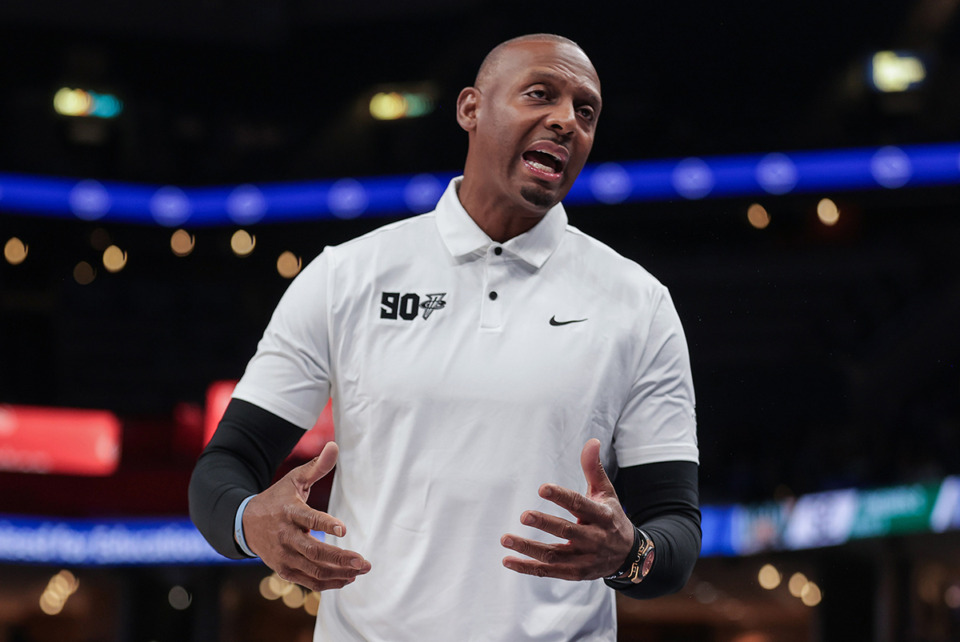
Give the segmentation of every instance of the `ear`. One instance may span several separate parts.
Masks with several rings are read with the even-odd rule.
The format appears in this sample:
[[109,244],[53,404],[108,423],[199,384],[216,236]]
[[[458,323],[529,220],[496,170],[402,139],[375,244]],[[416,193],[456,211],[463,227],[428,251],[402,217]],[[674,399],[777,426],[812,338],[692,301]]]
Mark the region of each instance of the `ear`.
[[473,87],[466,87],[460,92],[457,102],[457,120],[462,129],[468,132],[472,132],[476,127],[476,117],[481,96],[479,90]]

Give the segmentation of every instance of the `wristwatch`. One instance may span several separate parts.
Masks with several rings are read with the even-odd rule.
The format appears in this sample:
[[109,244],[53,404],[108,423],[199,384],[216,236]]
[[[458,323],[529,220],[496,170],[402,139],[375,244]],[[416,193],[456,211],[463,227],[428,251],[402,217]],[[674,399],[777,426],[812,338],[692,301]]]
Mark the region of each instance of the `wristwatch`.
[[635,527],[634,542],[632,549],[625,562],[615,574],[604,578],[605,580],[638,584],[647,576],[653,565],[655,558],[655,548],[653,540],[642,530]]

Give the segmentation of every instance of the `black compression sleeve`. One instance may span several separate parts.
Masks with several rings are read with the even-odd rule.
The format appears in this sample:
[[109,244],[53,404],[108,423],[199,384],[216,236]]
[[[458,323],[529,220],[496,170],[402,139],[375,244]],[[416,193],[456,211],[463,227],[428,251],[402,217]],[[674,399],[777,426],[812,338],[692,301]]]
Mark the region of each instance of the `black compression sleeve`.
[[189,507],[191,519],[213,548],[228,558],[239,559],[246,557],[234,541],[233,528],[237,509],[244,499],[267,488],[279,466],[304,434],[302,429],[271,413],[245,401],[232,398],[214,435],[202,453],[194,469],[189,486]]
[[672,461],[621,468],[618,472],[614,485],[625,511],[632,522],[649,535],[655,546],[654,566],[642,583],[625,585],[621,582],[606,582],[613,588],[630,597],[640,599],[651,598],[676,592],[683,588],[690,576],[700,551],[701,539],[698,481],[698,465],[692,462]]

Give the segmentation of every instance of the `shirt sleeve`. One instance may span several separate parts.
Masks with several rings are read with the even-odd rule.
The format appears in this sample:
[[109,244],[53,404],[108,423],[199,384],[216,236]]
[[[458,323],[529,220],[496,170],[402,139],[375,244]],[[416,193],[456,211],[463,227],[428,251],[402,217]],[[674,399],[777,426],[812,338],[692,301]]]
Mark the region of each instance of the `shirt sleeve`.
[[688,461],[699,464],[699,456],[696,433],[695,398],[687,343],[679,317],[667,289],[661,285],[652,299],[653,313],[649,326],[639,331],[641,342],[638,354],[634,380],[617,424],[614,442],[618,463],[621,467],[668,461]]
[[328,296],[330,281],[329,247],[294,279],[277,306],[257,348],[233,394],[233,398],[249,402],[305,430],[312,428],[329,399],[330,389],[329,319]]

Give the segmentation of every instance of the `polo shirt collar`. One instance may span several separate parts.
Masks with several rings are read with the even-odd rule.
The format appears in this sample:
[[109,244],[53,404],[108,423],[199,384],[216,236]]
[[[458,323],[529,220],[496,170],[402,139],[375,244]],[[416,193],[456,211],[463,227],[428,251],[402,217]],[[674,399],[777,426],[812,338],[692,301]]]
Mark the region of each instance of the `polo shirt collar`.
[[[436,219],[439,232],[447,248],[455,258],[466,258],[472,255],[481,256],[494,243],[469,215],[459,201],[458,189],[463,176],[451,180],[436,207]],[[531,230],[502,244],[504,251],[519,258],[534,268],[539,269],[547,260],[559,245],[567,225],[568,219],[562,204],[557,203]]]

